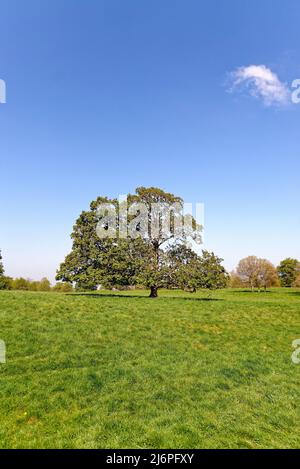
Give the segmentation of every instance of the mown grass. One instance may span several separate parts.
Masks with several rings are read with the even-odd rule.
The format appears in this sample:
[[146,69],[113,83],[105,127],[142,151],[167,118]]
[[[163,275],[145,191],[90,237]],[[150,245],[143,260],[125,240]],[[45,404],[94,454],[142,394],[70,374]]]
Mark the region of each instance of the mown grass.
[[192,294],[164,290],[157,299],[147,299],[148,292],[138,291],[121,293],[69,294],[17,292],[0,292],[0,338],[7,343],[7,364],[0,364],[0,447],[5,448],[278,448],[295,448],[300,446],[299,420],[300,384],[300,367],[291,363],[292,341],[300,336],[300,293],[295,290],[276,289],[264,294],[231,290],[214,293],[212,300],[207,300],[206,293]]

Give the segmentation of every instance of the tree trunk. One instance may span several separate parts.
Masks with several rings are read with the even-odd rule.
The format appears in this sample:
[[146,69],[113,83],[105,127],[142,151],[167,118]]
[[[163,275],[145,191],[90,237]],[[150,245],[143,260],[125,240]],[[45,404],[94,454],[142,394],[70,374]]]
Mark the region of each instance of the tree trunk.
[[151,286],[151,291],[149,297],[152,298],[156,298],[158,296],[157,291],[158,290],[157,286]]

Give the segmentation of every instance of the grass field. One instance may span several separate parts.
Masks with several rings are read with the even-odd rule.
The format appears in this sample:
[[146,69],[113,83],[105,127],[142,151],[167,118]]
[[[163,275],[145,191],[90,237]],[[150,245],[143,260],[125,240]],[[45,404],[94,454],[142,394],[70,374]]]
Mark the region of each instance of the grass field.
[[300,336],[300,291],[277,289],[266,293],[254,293],[231,290],[214,293],[212,300],[208,301],[203,293],[195,294],[161,291],[159,299],[148,299],[143,291],[114,295],[108,292],[97,294],[70,294],[15,292],[0,292],[0,338],[7,343],[7,363],[0,365],[0,448],[259,448],[300,447],[299,421],[300,383],[300,367],[291,362],[292,341]]

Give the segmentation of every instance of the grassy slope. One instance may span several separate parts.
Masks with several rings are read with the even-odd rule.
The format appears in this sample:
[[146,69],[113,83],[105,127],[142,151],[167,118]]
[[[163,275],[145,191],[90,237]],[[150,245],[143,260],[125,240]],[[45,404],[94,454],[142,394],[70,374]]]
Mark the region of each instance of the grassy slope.
[[122,297],[107,295],[67,295],[51,293],[0,292],[0,336],[7,344],[7,363],[0,366],[0,447],[84,447],[88,448],[125,447],[216,447],[237,448],[284,447],[300,447],[299,421],[300,367],[291,363],[291,340],[300,337],[300,292],[279,289],[265,294],[230,291],[214,293],[215,301],[205,301],[202,294],[191,295],[177,292],[162,292],[156,300],[136,296],[147,292],[131,292]]

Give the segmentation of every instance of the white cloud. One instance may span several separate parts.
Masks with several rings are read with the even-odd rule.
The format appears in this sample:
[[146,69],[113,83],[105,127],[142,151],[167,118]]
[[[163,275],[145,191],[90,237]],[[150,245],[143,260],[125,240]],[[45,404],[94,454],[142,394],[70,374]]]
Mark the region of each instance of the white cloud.
[[228,90],[232,92],[237,89],[245,90],[252,96],[261,99],[266,106],[287,104],[290,100],[290,92],[285,83],[281,82],[277,75],[269,68],[264,65],[251,65],[246,67],[241,67],[230,73],[231,88]]

